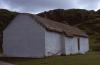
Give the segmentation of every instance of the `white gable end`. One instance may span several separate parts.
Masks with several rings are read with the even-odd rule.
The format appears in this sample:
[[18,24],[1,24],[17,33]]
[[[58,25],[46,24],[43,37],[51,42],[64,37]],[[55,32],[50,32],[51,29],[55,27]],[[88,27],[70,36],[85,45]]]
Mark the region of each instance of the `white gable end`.
[[45,44],[44,46],[45,40],[45,36],[44,38],[45,34],[44,29],[36,22],[35,21],[35,20],[28,16],[24,15],[18,15],[8,26],[4,31],[3,34],[3,42],[4,54],[9,56],[13,56],[18,57],[16,56],[21,57],[40,57],[44,56],[45,47],[44,49]]

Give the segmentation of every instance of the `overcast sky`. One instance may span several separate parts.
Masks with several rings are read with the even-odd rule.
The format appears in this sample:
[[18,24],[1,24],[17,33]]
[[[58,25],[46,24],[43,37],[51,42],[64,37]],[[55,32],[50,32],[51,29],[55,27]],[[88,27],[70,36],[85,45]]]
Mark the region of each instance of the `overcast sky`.
[[24,12],[37,13],[49,10],[54,9],[58,9],[58,8],[62,9],[66,9],[77,8],[91,10],[98,10],[100,7],[100,0],[0,0],[0,8],[8,9],[11,10],[20,12]]

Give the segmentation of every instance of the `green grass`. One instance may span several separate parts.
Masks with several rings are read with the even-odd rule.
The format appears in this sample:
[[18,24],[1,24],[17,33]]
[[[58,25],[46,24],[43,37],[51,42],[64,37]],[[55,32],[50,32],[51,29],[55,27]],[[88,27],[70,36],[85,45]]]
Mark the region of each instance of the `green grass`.
[[64,56],[54,56],[41,59],[36,59],[26,58],[28,59],[24,58],[0,58],[0,60],[1,60],[12,63],[20,65],[100,65],[100,52],[89,52],[88,54],[84,55],[78,55]]

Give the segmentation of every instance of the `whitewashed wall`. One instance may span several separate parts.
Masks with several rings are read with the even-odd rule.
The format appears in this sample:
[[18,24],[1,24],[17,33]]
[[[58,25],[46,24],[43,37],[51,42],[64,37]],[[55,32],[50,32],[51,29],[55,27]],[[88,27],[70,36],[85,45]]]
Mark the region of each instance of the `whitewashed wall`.
[[77,54],[78,52],[78,44],[77,37],[65,37],[65,51],[66,55],[73,54]]
[[71,46],[72,48],[71,44],[72,38],[66,37],[65,38],[65,53],[66,55],[70,55],[71,53]]
[[72,51],[71,49],[72,53],[71,51],[72,54],[77,54],[78,52],[78,44],[77,37],[73,37],[72,41],[71,45],[72,43]]
[[60,39],[61,41],[60,36],[58,33],[53,32],[49,32],[45,31],[45,54],[46,56],[59,55],[61,54],[61,42]]
[[84,53],[88,51],[89,51],[89,42],[88,38],[81,37],[79,38],[80,40],[80,48],[79,53],[85,54]]
[[39,25],[34,21],[36,20],[30,19],[32,18],[26,15],[18,15],[11,23],[3,32],[3,47],[4,55],[11,57],[34,57],[32,58],[44,57],[45,53],[44,55],[45,51],[45,43],[44,45],[45,41],[45,36],[44,38],[45,34],[44,29]]

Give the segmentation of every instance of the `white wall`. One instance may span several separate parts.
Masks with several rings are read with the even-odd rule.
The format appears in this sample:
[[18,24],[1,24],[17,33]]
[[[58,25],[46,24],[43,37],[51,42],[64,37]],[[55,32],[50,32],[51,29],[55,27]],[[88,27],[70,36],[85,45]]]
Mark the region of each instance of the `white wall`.
[[71,45],[72,43],[72,52],[70,53],[74,54],[77,54],[78,52],[78,44],[77,37],[73,37],[72,41]]
[[73,54],[77,54],[78,52],[78,44],[77,37],[65,37],[65,51],[66,55]]
[[89,43],[88,38],[81,37],[79,38],[80,40],[80,49],[79,53],[85,54],[84,53],[88,51],[89,51]]
[[70,55],[71,53],[71,46],[72,48],[71,44],[72,38],[66,37],[65,38],[65,53],[66,55]]
[[60,36],[58,33],[53,32],[49,32],[45,31],[45,51],[46,49],[45,54],[46,56],[59,55],[61,54],[61,42],[60,39],[61,41]]
[[15,57],[33,57],[33,58],[37,57],[35,58],[39,57],[43,57],[45,54],[44,55],[45,51],[45,46],[44,48],[45,44],[44,45],[45,41],[45,36],[44,38],[45,34],[44,29],[38,24],[34,21],[36,20],[32,20],[31,17],[24,15],[18,15],[11,23],[3,32],[3,51],[6,56]]

